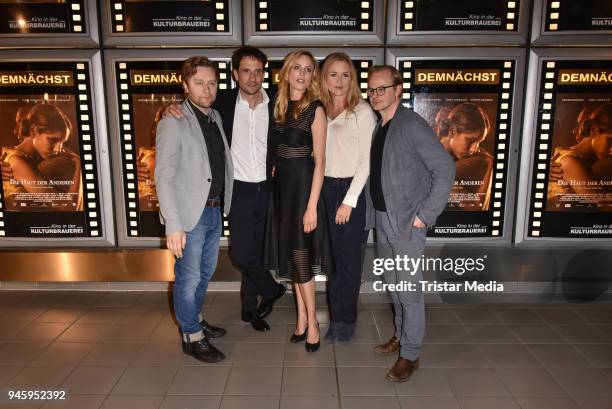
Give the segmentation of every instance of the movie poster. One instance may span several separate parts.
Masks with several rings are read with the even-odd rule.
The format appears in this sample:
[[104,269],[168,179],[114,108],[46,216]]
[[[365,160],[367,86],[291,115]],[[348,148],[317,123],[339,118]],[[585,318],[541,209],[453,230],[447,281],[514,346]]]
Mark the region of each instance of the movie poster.
[[450,195],[446,209],[450,211],[488,211],[490,207],[492,174],[494,159],[492,153],[495,149],[495,135],[498,101],[498,95],[494,93],[468,94],[464,93],[415,93],[414,100],[414,110],[426,119],[437,134],[442,145],[455,158],[456,172],[454,185]]
[[400,31],[435,31],[439,32],[450,31],[517,31],[517,21],[519,6],[519,1],[495,0],[484,1],[476,0],[468,0],[459,2],[454,0],[423,0],[407,1],[399,0],[400,16]]
[[[159,205],[155,185],[155,145],[157,125],[167,107],[172,104],[181,104],[184,100],[180,68],[183,61],[152,61],[116,62],[117,94],[120,112],[121,145],[124,190],[125,210],[129,237],[162,237],[165,231],[159,220]],[[219,62],[220,76],[219,91],[229,89],[230,67],[229,61]]]
[[170,104],[181,103],[184,99],[184,94],[136,94],[132,95],[132,104],[134,115],[134,126],[138,183],[138,194],[140,211],[155,212],[159,211],[159,205],[155,188],[154,174],[155,168],[155,143],[157,124],[161,119],[164,111]]
[[547,0],[547,23],[545,28],[547,32],[568,31],[599,31],[612,30],[612,3],[608,0],[589,0],[573,1],[563,0],[554,2],[550,0]]
[[84,0],[73,1],[59,0],[0,0],[0,34],[49,34],[78,33],[86,31],[85,22],[83,13],[84,7]]
[[299,2],[280,0],[270,0],[266,2],[256,1],[257,31],[288,32],[313,31],[336,32],[368,32],[373,31],[373,24],[374,0],[367,2],[359,0],[314,0]]
[[114,0],[110,2],[114,33],[131,33],[144,32],[149,33],[172,32],[229,32],[229,22],[228,0]]
[[98,234],[99,216],[97,211],[87,215],[86,208],[97,208],[98,204],[94,150],[94,138],[91,120],[92,115],[89,95],[84,86],[87,82],[86,63],[0,63],[0,123],[4,125],[0,130],[0,161],[2,165],[2,204],[7,237],[86,237]]
[[610,215],[612,211],[612,95],[610,91],[612,82],[612,61],[555,61],[544,63],[539,106],[539,115],[536,136],[536,151],[533,171],[529,237],[600,238],[612,237],[612,226]]
[[407,61],[399,60],[399,67],[404,79],[404,97],[409,105],[429,123],[445,149],[455,161],[456,173],[454,184],[445,210],[439,217],[436,225],[428,234],[433,237],[486,237],[503,235],[503,214],[507,160],[506,154],[510,138],[511,109],[514,68],[514,61],[484,60],[462,60],[458,61],[440,60],[421,60]]
[[[556,100],[556,110],[553,128],[551,163],[562,168],[564,176],[557,180],[548,179],[546,211],[566,212],[577,211],[600,212],[612,212],[612,124],[612,94],[558,94]],[[606,125],[609,133],[605,134]]]

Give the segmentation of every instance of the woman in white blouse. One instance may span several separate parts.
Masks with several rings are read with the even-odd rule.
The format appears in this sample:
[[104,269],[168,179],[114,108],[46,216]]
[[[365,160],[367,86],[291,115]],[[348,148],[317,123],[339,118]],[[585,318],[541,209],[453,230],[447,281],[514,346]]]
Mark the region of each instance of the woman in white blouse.
[[326,209],[335,267],[334,273],[329,275],[328,296],[330,311],[330,326],[324,340],[329,343],[349,343],[355,334],[357,315],[357,302],[361,283],[362,255],[367,239],[367,234],[364,230],[365,216],[365,201],[363,189],[369,174],[369,156],[373,130],[377,119],[368,103],[362,98],[358,83],[357,73],[348,55],[344,53],[333,53],[326,58],[321,69],[321,99],[328,115],[325,176],[322,192]]

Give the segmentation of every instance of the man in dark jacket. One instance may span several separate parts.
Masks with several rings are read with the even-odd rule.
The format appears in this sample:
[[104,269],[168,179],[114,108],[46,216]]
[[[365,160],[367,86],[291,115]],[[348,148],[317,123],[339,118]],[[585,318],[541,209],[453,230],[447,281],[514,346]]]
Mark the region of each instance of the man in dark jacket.
[[[275,301],[285,295],[285,287],[275,281],[270,272],[263,264],[263,248],[266,213],[270,191],[271,167],[268,152],[268,140],[273,121],[273,100],[262,87],[267,57],[262,51],[254,47],[244,46],[235,51],[232,56],[232,76],[239,86],[229,91],[219,91],[214,107],[221,115],[225,134],[231,147],[232,158],[234,165],[234,187],[229,218],[231,235],[230,240],[230,254],[232,259],[243,274],[241,285],[242,321],[249,322],[256,331],[269,331],[269,326],[264,319],[271,312]],[[181,117],[180,107],[172,106],[167,110],[174,116]],[[257,305],[258,294],[263,300]]]
[[[398,70],[391,66],[375,66],[370,69],[367,92],[373,109],[380,114],[381,119],[375,128],[371,151],[370,179],[366,187],[366,230],[376,227],[377,257],[396,260],[408,258],[419,261],[424,251],[427,227],[433,226],[437,217],[445,208],[454,179],[455,171],[454,162],[439,142],[438,138],[425,120],[413,111],[401,106],[402,78]],[[376,347],[374,352],[384,355],[399,353],[398,359],[387,375],[387,379],[396,382],[405,382],[417,368],[425,327],[425,314],[423,298],[419,282],[423,280],[421,268],[410,271],[398,267],[383,272],[386,284],[396,284],[411,283],[413,289],[389,291],[394,306],[395,314],[395,335],[387,342]]]

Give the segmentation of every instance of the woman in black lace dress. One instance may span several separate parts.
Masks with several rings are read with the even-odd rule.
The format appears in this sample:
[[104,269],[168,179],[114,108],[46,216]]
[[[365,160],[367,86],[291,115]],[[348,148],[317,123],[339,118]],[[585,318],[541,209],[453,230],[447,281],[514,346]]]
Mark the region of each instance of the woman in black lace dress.
[[318,99],[318,86],[316,61],[308,51],[295,51],[287,55],[279,75],[280,80],[274,110],[274,120],[270,151],[274,165],[275,224],[276,228],[275,237],[268,237],[277,247],[275,265],[280,277],[291,279],[296,296],[297,312],[297,323],[291,342],[306,340],[306,351],[318,350],[320,337],[315,307],[315,274],[326,274],[329,270],[330,254],[323,203],[319,199],[323,181],[325,164],[326,117],[323,106]]

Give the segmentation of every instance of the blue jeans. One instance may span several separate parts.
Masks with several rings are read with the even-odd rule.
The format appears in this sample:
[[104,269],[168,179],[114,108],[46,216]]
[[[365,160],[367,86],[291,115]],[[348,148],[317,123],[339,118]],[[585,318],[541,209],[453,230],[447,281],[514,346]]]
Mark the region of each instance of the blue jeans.
[[193,230],[186,232],[186,244],[181,258],[176,259],[174,268],[175,276],[173,299],[176,318],[183,333],[188,334],[199,333],[202,329],[199,322],[199,316],[204,300],[209,281],[216,268],[219,250],[219,243],[222,227],[220,207],[205,207],[199,220]]

